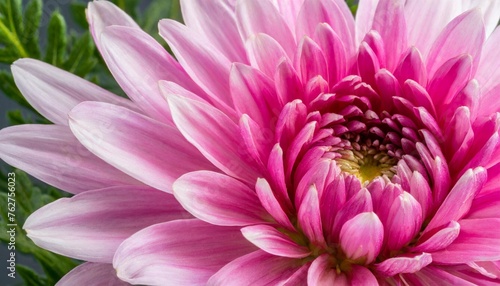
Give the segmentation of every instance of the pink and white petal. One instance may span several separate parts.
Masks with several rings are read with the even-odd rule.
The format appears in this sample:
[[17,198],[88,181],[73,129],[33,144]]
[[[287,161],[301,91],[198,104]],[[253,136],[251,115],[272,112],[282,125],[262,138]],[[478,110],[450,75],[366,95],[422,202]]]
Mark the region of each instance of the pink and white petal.
[[368,269],[362,266],[357,265],[353,265],[351,272],[349,276],[349,281],[348,285],[353,285],[374,286],[378,286],[379,284],[374,274]]
[[488,94],[496,85],[497,87],[500,77],[500,71],[495,63],[500,59],[500,49],[498,49],[500,42],[500,29],[496,29],[490,37],[488,38],[483,47],[482,54],[478,69],[476,75],[476,77],[481,86],[481,90],[483,94]]
[[385,236],[386,240],[385,245],[389,250],[397,250],[409,243],[420,230],[422,226],[423,218],[421,205],[419,203],[413,196],[406,192],[404,192],[396,198],[390,207],[389,215],[384,223],[385,229]]
[[329,237],[331,241],[338,241],[338,237],[343,226],[347,221],[353,218],[360,213],[371,212],[373,211],[373,205],[372,198],[369,191],[364,188],[360,190],[345,203],[336,215],[333,224],[326,229],[327,237]]
[[358,7],[355,18],[356,24],[356,46],[358,46],[360,42],[364,39],[366,34],[372,29],[374,18],[379,1],[380,0],[358,0]]
[[217,48],[232,62],[237,62],[246,63],[247,59],[245,49],[237,28],[234,8],[226,1],[180,0],[183,19],[187,26],[212,44]]
[[79,194],[70,198],[62,198],[35,211],[26,221],[23,227],[26,231],[28,236],[39,246],[50,251],[77,259],[93,262],[111,263],[116,250],[123,241],[136,232],[153,224],[179,219],[191,218],[190,214],[186,212],[173,196],[164,192],[147,187],[121,186],[89,191]]
[[432,258],[431,254],[427,253],[422,253],[409,256],[394,257],[387,259],[380,263],[375,264],[374,268],[378,272],[385,276],[393,276],[402,273],[414,273],[420,270],[428,265],[432,262]]
[[477,284],[467,281],[467,279],[463,279],[451,273],[446,269],[440,267],[432,266],[428,266],[413,274],[404,274],[404,277],[413,283],[417,285],[432,285],[439,281],[440,285],[446,285],[453,286],[451,285],[472,286],[477,285]]
[[298,208],[298,222],[300,227],[304,233],[308,238],[310,242],[317,246],[326,246],[325,239],[323,234],[323,230],[321,218],[318,189],[317,191],[316,185],[310,185],[307,192],[304,196]]
[[312,262],[308,262],[301,267],[292,274],[290,276],[287,280],[282,283],[283,286],[285,286],[306,285],[307,281],[307,276],[309,268]]
[[328,79],[331,88],[339,81],[346,76],[348,67],[348,62],[346,50],[342,40],[328,24],[323,23],[318,25],[316,29],[314,38],[320,47],[322,51],[325,58],[328,69],[328,74],[329,78]]
[[347,277],[343,274],[337,274],[336,269],[331,266],[329,261],[331,257],[327,254],[323,254],[315,259],[312,263],[308,271],[307,284],[308,285],[326,286],[333,285],[345,286],[349,285],[347,281]]
[[206,285],[209,278],[217,272],[223,266],[237,258],[255,251],[255,247],[241,236],[239,228],[214,226],[196,219],[179,220],[156,224],[140,231],[133,235],[122,243],[117,250],[113,260],[113,264],[117,272],[117,276],[121,279],[132,284],[159,285]]
[[17,60],[11,67],[13,76],[16,84],[19,89],[28,102],[41,114],[55,124],[68,125],[68,119],[67,115],[72,108],[84,101],[99,101],[106,102],[126,107],[132,110],[140,112],[138,107],[131,101],[115,95],[100,87],[81,78],[70,73],[40,61],[28,58]]
[[268,35],[261,33],[253,35],[247,40],[245,45],[248,56],[250,62],[253,67],[257,68],[265,74],[270,78],[273,78],[275,74],[277,69],[283,58],[289,61],[290,60],[284,50],[276,40]]
[[272,0],[273,4],[277,7],[284,19],[287,23],[291,31],[295,31],[295,29],[297,17],[303,4],[305,0],[294,0],[284,1],[276,0]]
[[282,257],[297,258],[303,258],[309,256],[312,252],[306,247],[298,244],[289,237],[276,229],[275,227],[267,225],[256,225],[252,226],[248,226],[241,229],[243,236],[248,240],[261,249],[270,254]]
[[134,178],[155,188],[168,192],[172,192],[172,184],[181,175],[188,172],[202,169],[211,170],[215,169],[198,151],[185,140],[175,127],[169,126],[124,108],[105,103],[89,102],[84,102],[73,109],[70,113],[70,126],[73,133],[86,148],[113,166]]
[[143,184],[109,165],[85,149],[66,126],[48,125],[26,125],[4,128],[0,132],[0,158],[9,164],[25,171],[37,178],[53,186],[74,194],[105,187],[124,185],[141,185]]
[[470,6],[465,9],[479,8],[483,16],[485,28],[486,36],[489,37],[493,32],[497,26],[500,19],[500,1],[490,0],[485,1],[481,0],[465,0],[470,2]]
[[[444,249],[454,241],[458,236],[460,232],[460,224],[455,221],[451,221],[447,226],[433,234],[429,238],[421,237],[417,245],[417,246],[411,248],[411,251],[416,252],[424,251],[425,252],[431,252],[440,250]],[[425,240],[422,243],[421,240]]]
[[406,82],[406,80],[410,79],[422,86],[426,87],[427,83],[427,72],[420,51],[414,47],[411,47],[408,51],[406,55],[401,61],[395,71],[394,76],[398,79],[400,83]]
[[172,81],[196,93],[200,91],[178,64],[159,43],[146,33],[141,30],[128,27],[112,26],[105,29],[101,36],[102,46],[102,55],[107,65],[114,77],[128,96],[150,116],[155,119],[165,123],[172,123],[169,107],[164,97],[161,93],[158,86],[158,81],[163,80],[167,80]]
[[452,264],[467,263],[473,261],[495,261],[500,260],[500,233],[497,228],[500,223],[500,218],[485,218],[483,219],[464,219],[457,222],[460,224],[460,232],[458,237],[445,249],[432,253],[433,261],[438,263],[447,264]]
[[229,74],[231,66],[231,62],[209,42],[189,28],[175,21],[168,19],[159,21],[160,35],[166,40],[180,64],[191,78],[206,92],[215,106],[224,110],[227,114],[231,114],[233,105],[229,89]]
[[174,195],[184,208],[196,217],[202,220],[215,225],[230,226],[241,226],[264,222],[265,218],[268,214],[261,205],[255,192],[246,185],[235,179],[226,175],[209,171],[195,171],[184,175],[177,179],[173,185]]
[[88,8],[86,11],[87,20],[89,24],[91,32],[95,42],[98,49],[102,52],[101,47],[101,35],[105,28],[113,25],[118,26],[130,27],[140,29],[139,25],[126,13],[110,1],[93,1],[88,3]]
[[234,286],[253,285],[280,285],[284,283],[297,271],[302,267],[302,262],[297,259],[286,258],[272,255],[260,250],[241,257],[230,262],[221,269],[208,281],[207,285],[211,286],[220,285]]
[[288,230],[295,231],[295,229],[287,215],[283,209],[280,203],[275,196],[272,189],[268,182],[264,178],[259,178],[256,183],[255,188],[257,194],[262,205],[275,220],[282,226],[288,229]]
[[65,275],[62,279],[57,282],[55,286],[68,286],[83,285],[106,286],[125,286],[129,284],[121,280],[116,276],[116,272],[111,263],[107,264],[101,263],[97,263],[87,262],[78,266]]
[[474,169],[475,170],[470,169],[461,177],[452,189],[425,229],[424,234],[434,229],[445,225],[452,221],[456,221],[468,213],[474,198],[479,192],[486,181],[487,173],[485,169],[481,167]]
[[289,58],[293,58],[296,48],[295,40],[291,31],[276,7],[268,0],[258,1],[254,1],[238,0],[236,6],[236,18],[241,37],[246,42],[253,34],[263,33],[267,34],[276,40],[286,52]]
[[240,138],[240,131],[238,125],[231,120],[226,114],[210,105],[177,96],[172,96],[168,99],[171,109],[173,118],[176,125],[185,138],[192,144],[211,162],[217,167],[227,174],[253,185],[258,177],[258,171],[257,167],[249,163],[250,159],[241,149],[246,147]]
[[485,38],[485,34],[483,21],[483,17],[478,9],[474,9],[460,15],[447,25],[434,42],[426,60],[428,73],[430,77],[433,77],[438,68],[451,59],[463,54],[468,54],[472,56],[473,60],[473,71],[475,72],[479,63],[482,48]]
[[380,252],[384,239],[384,227],[376,214],[372,212],[365,212],[357,215],[344,224],[340,232],[340,244],[344,252],[349,259],[355,260],[359,260],[366,264],[373,262]]
[[404,10],[404,0],[380,0],[375,13],[373,22],[372,29],[378,31],[384,43],[386,58],[386,66],[389,71],[394,71],[398,63],[403,52],[407,50],[408,46],[407,31]]

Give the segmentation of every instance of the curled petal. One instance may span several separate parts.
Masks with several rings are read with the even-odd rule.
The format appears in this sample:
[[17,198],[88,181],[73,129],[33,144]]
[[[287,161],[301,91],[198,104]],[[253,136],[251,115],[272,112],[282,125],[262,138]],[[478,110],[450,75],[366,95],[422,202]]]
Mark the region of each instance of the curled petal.
[[357,215],[345,223],[342,228],[340,234],[340,244],[347,257],[354,260],[359,260],[367,264],[371,263],[378,255],[381,249],[384,238],[384,228],[380,220],[374,212],[365,212]]
[[384,261],[375,265],[375,269],[380,273],[387,276],[393,276],[400,273],[414,273],[427,266],[432,262],[432,258],[431,254],[427,253],[423,253],[409,257],[396,257],[387,259]]

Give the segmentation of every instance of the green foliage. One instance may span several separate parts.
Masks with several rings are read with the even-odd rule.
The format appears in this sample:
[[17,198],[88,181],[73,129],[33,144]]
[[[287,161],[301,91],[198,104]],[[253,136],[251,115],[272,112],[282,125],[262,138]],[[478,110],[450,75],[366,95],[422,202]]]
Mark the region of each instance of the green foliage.
[[355,15],[357,11],[358,5],[358,0],[346,0],[346,2],[350,9],[353,15]]

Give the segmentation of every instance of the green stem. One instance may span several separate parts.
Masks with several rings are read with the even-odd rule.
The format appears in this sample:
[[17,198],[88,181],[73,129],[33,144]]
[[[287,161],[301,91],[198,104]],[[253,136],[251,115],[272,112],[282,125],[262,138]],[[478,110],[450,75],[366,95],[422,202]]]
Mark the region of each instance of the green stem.
[[2,21],[0,21],[0,29],[6,36],[10,41],[16,48],[20,56],[24,58],[29,57],[28,53],[26,51],[19,40],[19,38],[13,33],[8,29]]

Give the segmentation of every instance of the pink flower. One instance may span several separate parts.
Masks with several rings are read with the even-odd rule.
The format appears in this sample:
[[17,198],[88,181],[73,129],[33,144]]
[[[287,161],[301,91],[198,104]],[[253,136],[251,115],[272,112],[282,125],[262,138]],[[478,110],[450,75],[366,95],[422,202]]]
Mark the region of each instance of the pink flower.
[[495,28],[500,16],[500,1],[443,1],[361,0],[355,20],[342,0],[244,1],[185,1],[181,2],[186,26],[171,20],[162,20],[158,28],[177,58],[173,58],[125,14],[108,2],[90,2],[87,16],[96,44],[114,76],[131,100],[119,98],[83,80],[40,62],[24,59],[12,65],[16,82],[28,101],[56,125],[46,126],[29,125],[4,129],[0,133],[0,156],[7,162],[76,196],[54,202],[35,212],[24,225],[30,236],[40,247],[88,262],[69,273],[58,285],[122,283],[161,285],[428,285],[487,285],[500,283],[500,202],[499,93],[500,31]]

